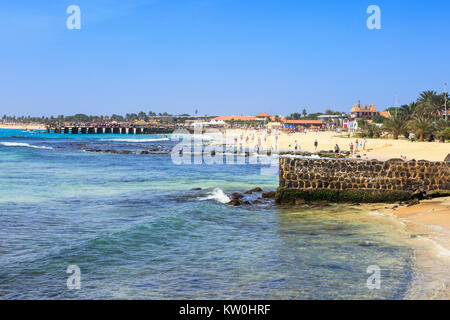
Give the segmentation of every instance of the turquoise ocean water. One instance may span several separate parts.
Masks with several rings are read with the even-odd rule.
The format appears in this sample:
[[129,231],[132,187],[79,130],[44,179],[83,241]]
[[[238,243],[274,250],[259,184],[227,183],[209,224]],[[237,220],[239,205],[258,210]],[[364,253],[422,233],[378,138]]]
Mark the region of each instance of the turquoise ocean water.
[[[369,207],[336,205],[323,208],[279,208],[270,203],[235,208],[223,204],[231,192],[240,192],[259,186],[268,191],[277,189],[278,177],[274,175],[261,175],[261,164],[228,165],[174,165],[168,153],[175,143],[160,136],[31,134],[16,130],[0,130],[0,299],[56,298],[61,299],[297,299],[402,299],[408,291],[413,277],[413,250],[399,241],[405,236],[396,221],[371,213]],[[81,290],[68,290],[66,283],[68,276],[66,270],[69,265],[78,265],[81,271]],[[382,287],[378,290],[368,290],[366,283],[368,277],[367,266],[378,265],[381,271]],[[98,152],[85,152],[86,149],[129,150],[137,153],[117,154]],[[141,150],[154,150],[152,154],[139,155]]]

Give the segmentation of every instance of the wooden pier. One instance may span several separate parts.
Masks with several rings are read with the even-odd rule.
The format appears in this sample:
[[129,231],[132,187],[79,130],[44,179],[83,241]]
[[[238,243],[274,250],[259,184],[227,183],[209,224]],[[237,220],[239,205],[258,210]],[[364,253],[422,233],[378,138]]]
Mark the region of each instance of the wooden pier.
[[56,127],[52,128],[47,126],[47,133],[66,134],[139,134],[170,134],[174,132],[175,128],[167,127],[91,127],[69,126],[64,127]]

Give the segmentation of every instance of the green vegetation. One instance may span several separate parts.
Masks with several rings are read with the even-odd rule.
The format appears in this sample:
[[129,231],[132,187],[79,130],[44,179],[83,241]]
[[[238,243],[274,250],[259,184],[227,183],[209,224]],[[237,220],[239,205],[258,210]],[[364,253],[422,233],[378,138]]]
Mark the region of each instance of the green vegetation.
[[409,133],[413,133],[418,140],[423,141],[431,141],[437,138],[442,142],[450,139],[450,122],[444,119],[445,97],[445,93],[439,94],[434,91],[424,91],[419,96],[417,100],[407,105],[404,105],[399,108],[391,108],[387,109],[391,115],[390,119],[384,118],[380,116],[376,116],[372,118],[373,123],[382,124],[381,128],[374,124],[370,124],[364,120],[359,120],[358,123],[360,130],[359,137],[377,138],[384,134],[388,134],[397,140],[401,134],[408,139]]
[[369,191],[363,190],[343,191],[323,189],[309,190],[293,190],[280,188],[277,192],[276,197],[276,202],[279,204],[291,204],[295,203],[295,200],[300,199],[310,202],[326,201],[334,203],[391,203],[410,200],[414,197],[411,192],[403,191]]
[[393,135],[394,139],[398,140],[399,135],[406,134],[407,134],[408,129],[408,125],[406,120],[405,120],[404,116],[400,115],[394,115],[389,119],[384,118],[386,119],[383,121],[383,130]]

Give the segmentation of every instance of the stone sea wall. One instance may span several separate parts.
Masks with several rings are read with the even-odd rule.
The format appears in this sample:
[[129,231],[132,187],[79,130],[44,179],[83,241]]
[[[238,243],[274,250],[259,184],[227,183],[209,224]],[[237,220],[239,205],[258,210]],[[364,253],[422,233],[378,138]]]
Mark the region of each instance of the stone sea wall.
[[278,202],[290,202],[298,198],[302,198],[306,200],[329,200],[339,202],[392,202],[411,199],[418,194],[424,194],[432,192],[450,192],[450,162],[446,161],[442,162],[414,161],[405,162],[399,158],[386,161],[368,160],[333,159],[310,159],[290,157],[281,157],[280,161],[279,176],[279,186],[277,198]]

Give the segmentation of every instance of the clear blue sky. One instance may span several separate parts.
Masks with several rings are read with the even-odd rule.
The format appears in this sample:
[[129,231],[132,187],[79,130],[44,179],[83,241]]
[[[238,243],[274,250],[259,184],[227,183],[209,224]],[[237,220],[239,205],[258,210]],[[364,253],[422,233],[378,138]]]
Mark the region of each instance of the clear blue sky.
[[[450,80],[449,1],[373,0],[369,1],[351,0],[286,1],[278,0],[62,0],[45,1],[25,0],[11,1],[1,0],[0,5],[0,114],[19,115],[67,115],[76,113],[103,114],[149,111],[193,114],[197,107],[200,114],[254,114],[262,111],[274,114],[289,114],[307,108],[308,112],[318,112],[329,108],[346,112],[359,98],[364,105],[372,103],[383,109],[393,105],[396,91],[401,104],[415,100],[420,91],[431,89],[443,92],[443,83]],[[71,3],[81,7],[81,30],[67,30],[66,25],[66,9]],[[366,9],[371,3],[381,7],[382,30],[368,30]]]

